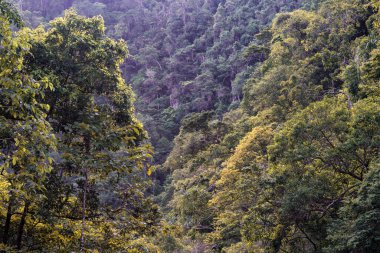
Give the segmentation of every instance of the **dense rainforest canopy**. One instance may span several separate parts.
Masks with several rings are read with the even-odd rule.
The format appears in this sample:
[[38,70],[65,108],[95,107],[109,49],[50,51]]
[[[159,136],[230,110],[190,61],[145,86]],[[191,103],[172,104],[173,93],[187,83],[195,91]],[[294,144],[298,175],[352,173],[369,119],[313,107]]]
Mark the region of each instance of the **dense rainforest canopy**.
[[281,252],[372,253],[380,251],[380,0],[38,0],[0,0],[0,252],[219,252],[228,253]]

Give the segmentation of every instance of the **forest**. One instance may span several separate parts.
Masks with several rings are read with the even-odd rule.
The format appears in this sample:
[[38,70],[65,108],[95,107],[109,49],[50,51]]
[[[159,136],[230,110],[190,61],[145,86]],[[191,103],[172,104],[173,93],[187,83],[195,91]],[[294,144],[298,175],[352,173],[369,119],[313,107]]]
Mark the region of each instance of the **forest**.
[[0,253],[44,252],[69,253],[75,252],[178,253],[380,253],[380,0],[0,0]]

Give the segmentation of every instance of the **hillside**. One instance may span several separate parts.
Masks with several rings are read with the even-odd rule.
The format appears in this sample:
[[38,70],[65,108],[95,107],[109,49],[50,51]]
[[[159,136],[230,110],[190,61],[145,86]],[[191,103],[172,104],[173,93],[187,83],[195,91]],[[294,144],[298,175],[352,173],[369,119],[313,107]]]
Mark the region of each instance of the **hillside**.
[[270,23],[276,13],[289,11],[302,6],[308,7],[316,5],[308,1],[241,0],[237,1],[214,0],[180,1],[71,1],[42,1],[24,0],[21,7],[29,25],[36,26],[62,14],[65,9],[72,7],[76,9],[79,14],[87,16],[102,15],[105,20],[107,35],[117,39],[121,38],[127,41],[130,55],[123,67],[124,76],[133,87],[137,95],[136,109],[148,132],[155,150],[156,163],[163,163],[171,149],[174,137],[178,134],[181,120],[186,114],[208,110],[214,110],[220,115],[230,109],[238,106],[242,98],[242,88],[245,81],[251,74],[255,65],[265,59],[265,52],[247,53],[247,48],[262,44],[255,36]]

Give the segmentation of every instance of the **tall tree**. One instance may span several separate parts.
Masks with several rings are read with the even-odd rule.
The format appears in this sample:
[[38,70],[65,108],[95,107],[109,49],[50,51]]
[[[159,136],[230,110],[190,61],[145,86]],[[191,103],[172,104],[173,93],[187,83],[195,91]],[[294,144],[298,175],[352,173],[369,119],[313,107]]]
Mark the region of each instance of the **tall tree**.
[[40,102],[48,88],[53,88],[46,78],[36,81],[28,72],[23,60],[30,50],[29,37],[27,31],[21,31],[15,34],[11,31],[10,21],[18,22],[17,13],[1,13],[0,18],[0,89],[1,93],[0,104],[0,180],[3,194],[0,208],[5,217],[1,217],[3,222],[2,229],[2,245],[13,245],[21,249],[25,223],[28,216],[30,207],[41,204],[45,196],[45,191],[43,183],[52,168],[51,152],[55,149],[55,138],[49,123],[46,118],[49,105]]
[[[145,142],[146,136],[141,123],[133,116],[133,94],[131,88],[123,80],[119,66],[127,55],[125,41],[115,41],[106,37],[104,23],[101,17],[87,18],[79,16],[74,11],[67,11],[64,17],[50,22],[50,27],[46,31],[41,27],[34,31],[29,31],[32,35],[31,41],[32,47],[27,62],[30,70],[34,77],[47,76],[54,85],[55,89],[47,94],[43,101],[49,105],[48,118],[58,139],[58,152],[55,156],[54,170],[44,186],[52,190],[42,208],[37,211],[46,224],[39,232],[48,231],[53,235],[67,229],[75,235],[69,238],[59,236],[51,238],[50,247],[59,250],[63,248],[82,251],[106,249],[113,250],[124,249],[129,242],[142,233],[150,233],[157,218],[155,207],[144,195],[146,180],[137,178],[144,175],[143,169],[147,169],[147,163],[151,157],[149,145]],[[58,226],[61,221],[67,228]],[[119,239],[117,245],[112,242]]]

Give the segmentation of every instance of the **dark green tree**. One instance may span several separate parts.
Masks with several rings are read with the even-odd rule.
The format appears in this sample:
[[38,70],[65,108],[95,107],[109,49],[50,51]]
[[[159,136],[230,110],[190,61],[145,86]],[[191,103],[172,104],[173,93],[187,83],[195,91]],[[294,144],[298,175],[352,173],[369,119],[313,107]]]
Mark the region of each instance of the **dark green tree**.
[[[126,45],[124,41],[116,41],[106,37],[104,23],[102,17],[87,18],[79,16],[74,11],[67,11],[64,16],[50,22],[48,29],[38,28],[32,32],[31,53],[27,61],[30,71],[35,77],[46,76],[55,86],[54,90],[46,94],[44,100],[50,107],[48,118],[58,139],[58,151],[55,158],[54,170],[45,186],[51,190],[44,205],[37,211],[46,225],[40,228],[38,238],[29,238],[30,246],[40,241],[40,246],[58,250],[116,250],[125,249],[130,242],[143,233],[152,233],[157,217],[157,211],[152,203],[143,196],[147,181],[139,177],[144,177],[151,155],[150,146],[145,142],[146,134],[140,122],[135,118],[133,105],[134,97],[131,89],[123,80],[119,66],[127,55]],[[50,239],[43,238],[45,233],[50,233]]]
[[336,219],[330,226],[328,239],[332,242],[331,246],[326,248],[325,252],[377,252],[380,247],[380,226],[379,222],[380,216],[380,171],[378,163],[373,163],[369,171],[362,182],[360,183],[358,192],[354,198],[347,198],[344,204],[339,211],[339,219]]

